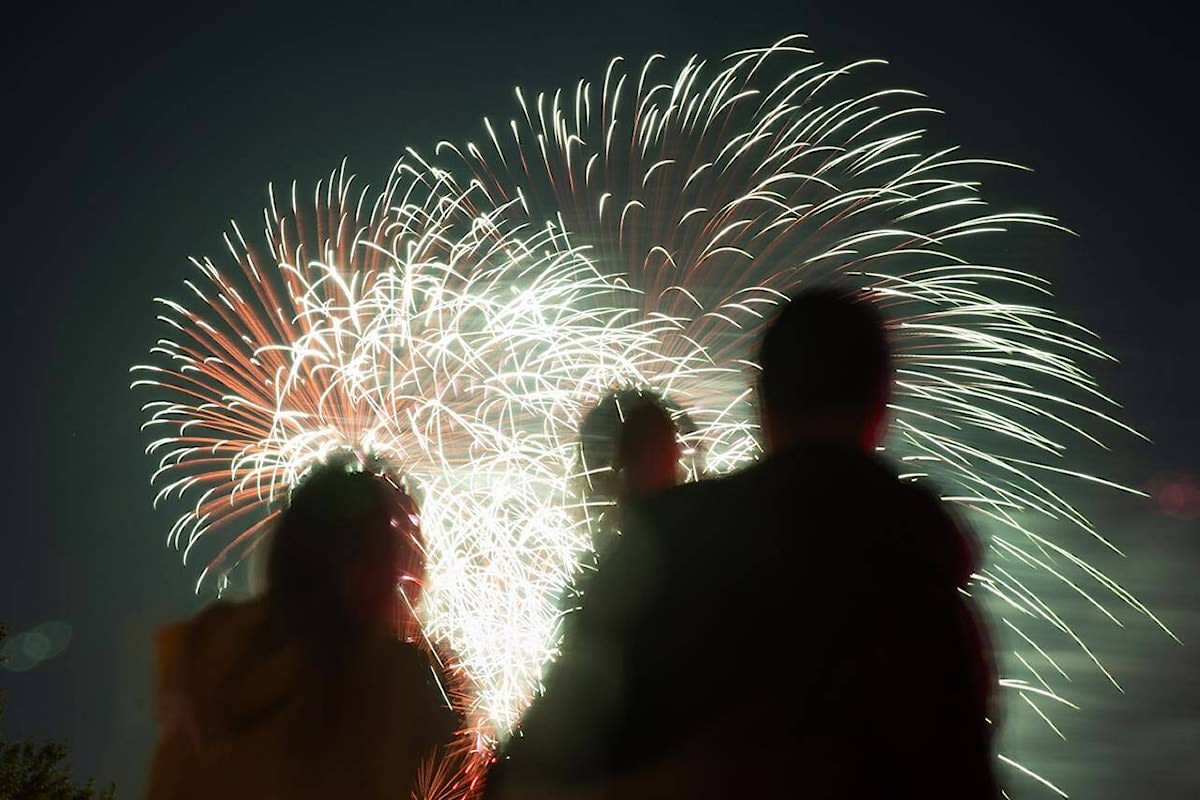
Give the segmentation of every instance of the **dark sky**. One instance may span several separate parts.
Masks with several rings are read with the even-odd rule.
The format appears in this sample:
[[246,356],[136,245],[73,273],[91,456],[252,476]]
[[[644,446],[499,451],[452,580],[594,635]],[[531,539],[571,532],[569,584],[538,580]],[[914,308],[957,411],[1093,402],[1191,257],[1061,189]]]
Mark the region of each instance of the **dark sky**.
[[[1093,3],[766,3],[735,0],[727,3],[563,4],[460,3],[282,6],[223,13],[200,5],[168,12],[119,8],[73,11],[55,3],[5,20],[2,51],[6,146],[3,317],[4,420],[12,443],[2,482],[8,493],[0,552],[0,617],[18,631],[49,620],[67,621],[75,632],[67,652],[27,673],[0,672],[9,693],[8,734],[60,735],[71,744],[80,773],[116,781],[123,797],[138,797],[152,736],[148,637],[157,625],[196,609],[189,572],[163,544],[170,517],[150,510],[149,468],[127,372],[158,335],[151,297],[175,292],[189,272],[186,256],[221,253],[220,235],[231,217],[256,230],[268,181],[312,183],[348,155],[357,173],[377,183],[403,147],[475,135],[481,116],[511,114],[513,85],[545,89],[599,73],[614,54],[640,61],[653,52],[716,57],[802,30],[829,60],[887,57],[893,82],[921,89],[944,110],[947,134],[974,154],[1011,159],[1036,170],[997,187],[1009,204],[1058,215],[1081,236],[1058,238],[1025,266],[1055,280],[1059,309],[1096,331],[1122,364],[1098,369],[1106,390],[1125,405],[1124,418],[1156,442],[1151,446],[1111,431],[1112,453],[1095,457],[1094,470],[1136,486],[1200,472],[1197,425],[1200,282],[1196,265],[1195,46],[1182,17],[1158,0],[1098,11]],[[1199,797],[1200,706],[1200,522],[1163,516],[1155,502],[1085,493],[1080,502],[1129,556],[1103,565],[1158,612],[1186,642],[1182,648],[1137,618],[1124,632],[1080,622],[1125,685],[1124,695],[1081,677],[1084,709],[1062,724],[1070,741],[1052,745],[1014,710],[1013,745],[1077,797]]]

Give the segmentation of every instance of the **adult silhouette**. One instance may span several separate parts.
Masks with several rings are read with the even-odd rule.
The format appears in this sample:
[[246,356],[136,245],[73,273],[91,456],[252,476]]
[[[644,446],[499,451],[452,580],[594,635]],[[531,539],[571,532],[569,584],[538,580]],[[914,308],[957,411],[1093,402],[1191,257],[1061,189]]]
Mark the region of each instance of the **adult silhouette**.
[[246,603],[217,602],[193,619],[164,629],[158,641],[161,738],[154,758],[148,796],[151,800],[184,800],[217,797],[263,800],[341,797],[393,799],[410,796],[421,761],[450,739],[455,721],[442,703],[427,656],[415,643],[419,631],[414,612],[424,571],[416,503],[385,477],[350,470],[341,462],[317,468],[294,492],[271,537],[265,596]]
[[984,628],[963,589],[978,563],[974,540],[925,487],[902,480],[877,451],[883,439],[893,378],[886,328],[867,298],[818,289],[798,295],[773,320],[761,341],[757,384],[765,457],[739,474],[680,487],[627,505],[620,542],[600,564],[540,698],[533,704],[491,788],[495,797],[878,797],[995,798],[988,706],[995,677]]

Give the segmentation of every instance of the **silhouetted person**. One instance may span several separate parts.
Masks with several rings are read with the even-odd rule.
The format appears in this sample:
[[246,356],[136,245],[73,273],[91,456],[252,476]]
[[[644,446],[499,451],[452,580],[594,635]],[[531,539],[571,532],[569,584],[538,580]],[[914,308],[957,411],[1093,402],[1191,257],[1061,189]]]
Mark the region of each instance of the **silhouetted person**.
[[904,481],[874,452],[884,435],[893,374],[885,328],[870,306],[829,290],[798,295],[772,322],[760,346],[758,391],[766,456],[760,463],[729,477],[687,485],[628,506],[619,545],[601,563],[541,697],[533,704],[491,791],[498,797],[621,797],[990,798],[996,796],[987,713],[994,677],[984,628],[961,590],[977,565],[976,545],[926,489]]
[[[647,495],[676,485],[681,481],[683,450],[680,439],[696,431],[695,424],[683,410],[665,398],[649,390],[621,389],[608,394],[583,417],[579,432],[578,465],[589,525],[597,552],[605,551],[619,527],[617,503],[622,497]],[[700,456],[691,450],[688,455],[691,469],[700,470]],[[626,459],[623,452],[631,447],[636,458]]]
[[670,413],[661,403],[648,398],[633,405],[627,412],[618,437],[614,463],[618,476],[620,498],[625,501],[649,497],[676,486],[681,482],[681,459],[684,453],[679,441],[677,426]]
[[154,759],[148,795],[151,800],[223,797],[261,800],[346,797],[409,798],[421,759],[449,740],[455,721],[443,704],[425,654],[413,642],[419,631],[412,607],[419,597],[423,565],[416,504],[387,479],[333,465],[319,468],[297,488],[271,536],[265,597],[244,604],[217,603],[191,620],[165,629],[159,636],[159,699],[162,734]]

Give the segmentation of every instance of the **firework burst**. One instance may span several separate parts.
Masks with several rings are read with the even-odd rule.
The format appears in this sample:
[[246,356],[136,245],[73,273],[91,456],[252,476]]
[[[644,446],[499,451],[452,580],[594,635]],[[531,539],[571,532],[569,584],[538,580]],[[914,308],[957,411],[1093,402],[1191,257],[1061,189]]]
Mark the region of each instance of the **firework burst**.
[[765,318],[786,294],[817,283],[863,291],[885,311],[897,353],[898,379],[888,451],[916,479],[932,477],[946,501],[969,510],[990,543],[989,565],[974,577],[1006,627],[1020,639],[1022,674],[1001,681],[1053,727],[1042,703],[1072,704],[1061,694],[1068,674],[1047,653],[1046,638],[1065,637],[1116,685],[1112,676],[1070,625],[1021,580],[1020,573],[1039,572],[1079,595],[1114,622],[1113,603],[1154,616],[1119,584],[1072,552],[1072,530],[1115,550],[1068,497],[1083,482],[1119,487],[1074,466],[1078,445],[1102,445],[1093,430],[1102,425],[1133,432],[1110,415],[1114,404],[1099,389],[1082,362],[1108,359],[1091,333],[1051,310],[1047,281],[993,258],[1013,236],[1039,228],[1067,230],[1049,215],[991,209],[980,194],[984,171],[1021,168],[1005,162],[962,156],[955,147],[933,147],[927,128],[939,113],[915,90],[879,88],[873,74],[886,62],[871,60],[831,66],[814,58],[797,35],[765,48],[733,53],[716,67],[694,58],[672,69],[660,55],[631,71],[615,58],[599,80],[532,95],[516,90],[520,114],[503,125],[485,119],[484,136],[475,142],[439,144],[439,163],[480,187],[494,206],[537,220],[585,249],[597,265],[635,290],[621,298],[643,323],[661,322],[660,349],[636,365],[643,385],[673,399],[697,421],[695,439],[713,472],[728,470],[756,456],[749,360]]
[[1066,671],[1047,654],[1046,637],[1064,637],[1105,668],[1064,619],[1021,580],[1030,570],[1060,582],[1114,620],[1113,605],[1150,612],[1110,578],[1073,553],[1072,532],[1106,542],[1068,497],[1083,481],[1112,485],[1073,466],[1080,444],[1098,445],[1097,427],[1122,427],[1083,363],[1107,358],[1091,334],[1052,311],[1046,281],[991,256],[1022,230],[1063,229],[1052,216],[990,209],[979,191],[984,171],[1018,167],[931,145],[927,126],[939,114],[912,90],[876,88],[876,59],[830,67],[791,37],[770,47],[734,53],[715,67],[695,58],[673,69],[658,55],[633,71],[614,59],[598,81],[531,96],[518,90],[519,115],[503,125],[486,122],[479,142],[440,145],[432,160],[409,150],[382,194],[352,193],[342,172],[317,191],[313,214],[279,213],[274,195],[266,215],[266,251],[260,256],[237,231],[227,240],[235,271],[196,260],[203,280],[190,286],[196,309],[165,299],[162,320],[173,328],[137,381],[165,397],[146,405],[162,500],[179,494],[192,502],[170,532],[176,544],[221,543],[205,575],[222,576],[261,540],[274,504],[305,468],[331,451],[349,450],[393,464],[421,499],[430,578],[423,611],[429,636],[446,641],[461,657],[477,751],[508,732],[536,688],[539,670],[553,651],[557,596],[591,543],[574,478],[579,420],[604,397],[651,390],[688,416],[687,439],[713,473],[727,471],[758,456],[751,384],[752,348],[765,319],[786,295],[808,285],[833,284],[864,292],[885,311],[898,355],[898,379],[888,451],[916,480],[929,477],[982,524],[991,558],[974,581],[1022,643],[1023,672],[1001,682],[1044,716],[1042,703],[1063,703]]
[[265,256],[249,245],[236,228],[226,243],[238,270],[227,273],[209,260],[194,260],[203,280],[187,283],[200,310],[164,298],[162,320],[175,331],[152,349],[158,363],[135,367],[136,383],[167,397],[146,404],[147,429],[162,432],[147,449],[158,457],[159,502],[175,496],[191,501],[169,534],[188,556],[205,542],[217,545],[199,580],[218,584],[264,539],[281,501],[307,468],[335,453],[354,453],[360,462],[389,465],[420,500],[429,574],[422,612],[428,637],[447,643],[473,692],[467,713],[475,743],[483,747],[514,724],[554,646],[558,594],[590,544],[571,476],[574,419],[624,370],[625,352],[649,346],[644,333],[592,299],[615,290],[580,254],[543,229],[526,238],[473,211],[438,178],[400,167],[382,194],[351,193],[352,180],[340,171],[316,191],[313,214],[301,214],[294,190],[291,214],[280,214],[274,193],[266,213]]

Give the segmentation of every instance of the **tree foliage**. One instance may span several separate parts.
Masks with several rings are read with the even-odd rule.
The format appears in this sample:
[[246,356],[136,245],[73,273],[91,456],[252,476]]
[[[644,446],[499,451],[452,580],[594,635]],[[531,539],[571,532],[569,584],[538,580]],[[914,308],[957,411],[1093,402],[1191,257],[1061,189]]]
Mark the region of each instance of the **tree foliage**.
[[[113,800],[116,794],[113,786],[99,791],[91,780],[78,785],[72,781],[68,762],[69,752],[65,745],[58,741],[10,740],[0,730],[0,800]],[[3,690],[0,690],[0,722],[4,714]],[[0,644],[5,639],[8,630],[0,625]]]

